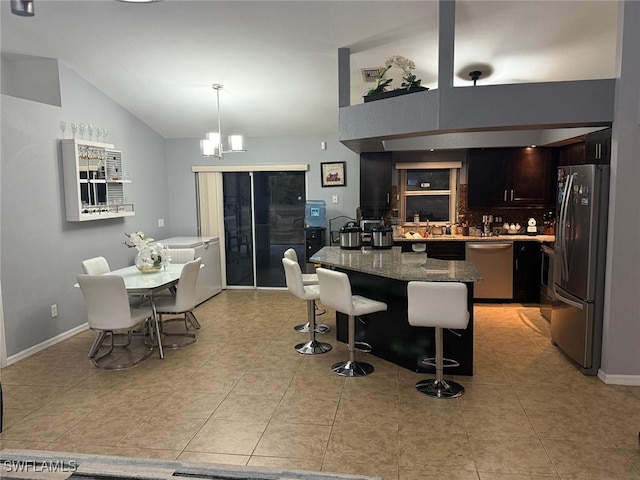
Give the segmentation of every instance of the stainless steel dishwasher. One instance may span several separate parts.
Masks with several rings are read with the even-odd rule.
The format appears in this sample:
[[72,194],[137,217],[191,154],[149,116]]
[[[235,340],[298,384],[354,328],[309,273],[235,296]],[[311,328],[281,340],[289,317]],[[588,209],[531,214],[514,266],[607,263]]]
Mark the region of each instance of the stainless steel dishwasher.
[[474,286],[474,299],[513,299],[513,242],[505,242],[483,241],[481,242],[466,242],[466,261],[473,263],[481,275],[484,280],[477,282]]

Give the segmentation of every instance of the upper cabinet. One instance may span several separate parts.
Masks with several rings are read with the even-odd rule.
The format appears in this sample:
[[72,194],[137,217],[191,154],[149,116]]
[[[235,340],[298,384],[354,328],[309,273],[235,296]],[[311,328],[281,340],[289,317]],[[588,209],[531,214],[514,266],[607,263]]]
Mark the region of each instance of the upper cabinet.
[[379,218],[384,217],[391,208],[392,164],[392,154],[389,152],[376,152],[374,153],[364,153],[360,155],[360,207],[364,218]]
[[587,135],[585,145],[585,163],[590,164],[610,164],[611,146],[611,128],[601,130]]
[[133,204],[126,203],[124,193],[124,185],[130,183],[123,170],[122,155],[120,151],[115,150],[112,144],[73,139],[61,140],[62,150],[66,213],[66,221],[86,221],[131,216],[135,215]]
[[556,163],[554,151],[549,148],[489,148],[485,149],[470,149],[468,155],[468,207],[545,207],[553,204],[553,188],[554,174]]

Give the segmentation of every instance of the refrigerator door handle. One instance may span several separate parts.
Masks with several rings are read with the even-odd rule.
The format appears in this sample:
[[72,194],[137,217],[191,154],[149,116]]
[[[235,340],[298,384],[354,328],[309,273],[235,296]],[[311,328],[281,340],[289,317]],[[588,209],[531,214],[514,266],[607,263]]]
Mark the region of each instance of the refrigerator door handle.
[[566,186],[561,207],[561,222],[559,232],[561,236],[560,240],[562,263],[562,276],[563,280],[568,278],[569,272],[567,253],[566,224],[567,212],[569,205],[575,174],[570,174],[567,179]]
[[558,292],[558,290],[555,285],[554,285],[553,289],[554,293],[558,299],[567,304],[583,310],[584,308],[583,304],[570,299]]

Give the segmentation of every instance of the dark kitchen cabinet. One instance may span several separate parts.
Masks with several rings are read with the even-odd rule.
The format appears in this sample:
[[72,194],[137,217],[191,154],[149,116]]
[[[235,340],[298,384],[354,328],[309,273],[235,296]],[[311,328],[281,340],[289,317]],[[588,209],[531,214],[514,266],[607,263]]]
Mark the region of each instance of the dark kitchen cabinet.
[[577,142],[579,143],[570,144],[559,148],[558,166],[562,166],[577,165],[585,164],[586,158],[586,153],[585,142]]
[[526,303],[540,303],[540,287],[541,255],[540,244],[535,241],[524,241],[520,242],[516,241],[514,245],[513,280],[513,300],[517,302]]
[[390,152],[371,152],[360,154],[360,206],[363,218],[380,218],[386,215],[391,208],[392,164],[392,157]]
[[468,207],[544,207],[553,205],[553,185],[555,169],[557,162],[555,152],[549,148],[497,148],[493,149],[471,149],[468,154]]
[[585,163],[590,164],[610,164],[611,146],[611,127],[603,130],[597,131],[587,135],[585,143]]

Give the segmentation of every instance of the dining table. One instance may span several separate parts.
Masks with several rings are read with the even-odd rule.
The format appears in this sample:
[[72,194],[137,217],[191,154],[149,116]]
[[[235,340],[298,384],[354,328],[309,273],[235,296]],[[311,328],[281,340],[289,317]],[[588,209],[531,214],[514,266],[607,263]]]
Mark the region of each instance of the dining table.
[[152,318],[156,334],[159,357],[164,358],[161,336],[161,331],[154,298],[154,294],[158,292],[174,286],[178,283],[184,264],[178,263],[171,263],[154,272],[142,272],[138,270],[136,266],[130,266],[110,271],[107,275],[117,275],[122,277],[128,294],[145,296],[149,301],[153,313]]

